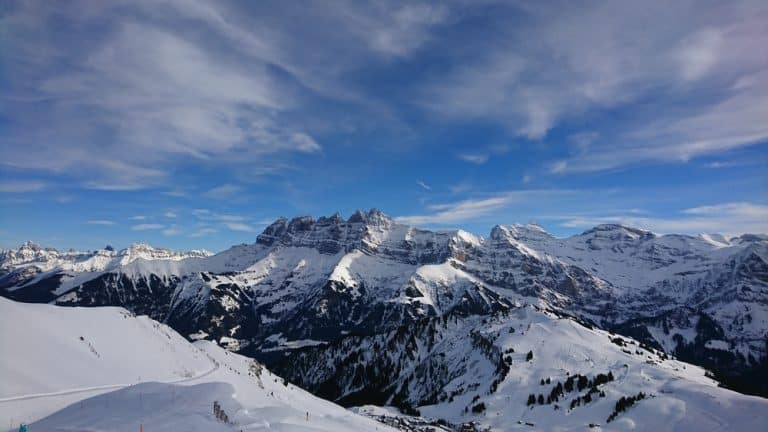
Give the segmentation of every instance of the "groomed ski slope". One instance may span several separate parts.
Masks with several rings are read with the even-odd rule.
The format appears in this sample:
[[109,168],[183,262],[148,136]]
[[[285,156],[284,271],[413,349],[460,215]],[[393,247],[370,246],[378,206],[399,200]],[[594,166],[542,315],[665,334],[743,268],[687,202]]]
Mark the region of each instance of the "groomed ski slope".
[[[20,422],[31,423],[30,431],[134,431],[142,425],[146,432],[157,430],[211,431],[252,430],[303,431],[383,431],[392,429],[316,397],[282,380],[245,357],[230,353],[209,342],[203,341],[191,344],[167,327],[145,317],[135,317],[121,308],[70,308],[47,305],[19,303],[0,298],[0,420],[0,430],[16,430]],[[230,425],[217,420],[213,416],[213,400],[218,401],[229,417]]]

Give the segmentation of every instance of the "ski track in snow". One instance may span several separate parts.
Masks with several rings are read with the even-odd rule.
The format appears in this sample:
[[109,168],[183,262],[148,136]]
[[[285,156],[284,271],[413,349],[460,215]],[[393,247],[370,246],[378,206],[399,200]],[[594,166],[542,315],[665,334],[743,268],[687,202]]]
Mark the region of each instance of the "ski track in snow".
[[[61,396],[89,392],[94,392],[104,390],[111,390],[129,387],[136,384],[111,384],[109,385],[97,386],[63,390],[54,392],[23,395],[4,398],[0,398],[0,403],[4,403],[25,400]],[[201,379],[211,374],[219,369],[220,365],[214,360],[209,358],[214,366],[209,370],[196,376],[167,381],[152,381],[167,384],[174,384],[186,382],[190,382]]]

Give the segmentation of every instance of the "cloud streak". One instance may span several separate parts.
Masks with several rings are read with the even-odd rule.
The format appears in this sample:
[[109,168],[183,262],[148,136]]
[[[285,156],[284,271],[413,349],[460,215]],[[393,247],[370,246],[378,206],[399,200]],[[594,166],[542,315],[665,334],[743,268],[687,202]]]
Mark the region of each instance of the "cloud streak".
[[416,183],[423,189],[428,191],[432,190],[432,187],[420,180],[419,179]]
[[130,228],[134,231],[159,230],[163,229],[166,225],[153,223],[148,223],[146,224],[140,224],[134,225]]
[[490,157],[486,154],[471,154],[463,153],[456,156],[463,161],[475,164],[481,165],[487,162]]
[[596,225],[608,223],[615,223],[649,230],[660,234],[671,233],[684,233],[688,234],[715,233],[730,235],[738,235],[746,233],[768,233],[768,205],[746,202],[735,202],[684,209],[672,217],[644,217],[633,214],[602,216],[567,216],[559,219],[564,219],[559,225],[569,228],[589,228]]
[[497,193],[486,197],[468,199],[447,203],[431,205],[427,207],[428,212],[421,214],[395,217],[397,221],[404,224],[421,226],[426,225],[443,225],[476,222],[481,219],[489,216],[498,217],[499,213],[513,204],[536,198],[572,195],[574,191],[562,190],[517,190]]
[[224,224],[228,229],[232,231],[245,232],[255,232],[258,230],[257,229],[249,225],[244,223],[233,222],[229,222]]
[[[606,132],[591,136],[588,143],[578,144],[576,153],[547,163],[549,171],[556,174],[606,170],[632,164],[652,162],[678,162],[768,141],[765,118],[768,114],[768,60],[750,54],[768,43],[768,32],[760,23],[768,19],[768,9],[749,1],[703,8],[691,2],[645,2],[641,5],[622,1],[587,5],[552,2],[528,5],[500,19],[520,19],[519,25],[511,25],[469,61],[456,63],[450,73],[425,88],[422,105],[441,117],[460,122],[493,121],[504,126],[514,134],[532,140],[543,140],[552,129],[569,120],[578,119],[593,111],[618,112],[626,107],[637,111],[630,119],[618,119]],[[463,159],[475,163],[484,163],[484,154],[467,154]],[[652,97],[655,103],[648,110],[637,102]]]
[[116,224],[114,221],[110,220],[105,220],[101,219],[103,220],[91,220],[87,221],[87,224],[92,225],[111,226]]
[[15,193],[36,192],[42,190],[46,188],[46,184],[44,182],[36,181],[5,181],[0,183],[0,193]]
[[214,234],[218,232],[218,230],[213,228],[211,228],[205,227],[207,228],[202,228],[198,229],[189,235],[189,237],[193,238],[206,237]]
[[[286,152],[316,153],[321,147],[312,136],[279,120],[279,114],[290,109],[297,101],[296,93],[286,81],[272,73],[264,59],[253,55],[236,62],[220,46],[191,37],[180,23],[169,23],[147,14],[151,4],[140,1],[127,6],[129,14],[106,6],[92,9],[89,19],[81,19],[64,9],[38,7],[36,3],[18,5],[18,10],[3,17],[3,25],[19,36],[12,41],[22,56],[25,52],[37,60],[33,64],[23,65],[10,76],[16,89],[30,89],[17,97],[13,121],[15,143],[4,143],[0,154],[5,164],[19,168],[47,170],[58,173],[85,166],[90,175],[83,181],[84,187],[105,190],[132,190],[163,184],[169,172],[161,168],[171,163],[218,160],[233,163],[252,162],[268,155]],[[73,29],[67,38],[59,38],[48,28],[48,38],[23,38],[37,23],[28,16],[44,20],[53,13]],[[204,13],[202,3],[192,2],[185,4],[171,1],[161,6],[192,14],[210,24],[217,19],[211,5]],[[45,130],[25,128],[32,119],[48,123]],[[235,30],[215,25],[211,40],[232,35],[215,32]],[[114,31],[97,33],[99,24],[109,23]],[[55,51],[72,54],[66,62]],[[37,104],[39,100],[50,101],[45,105]],[[44,74],[47,69],[57,73]]]

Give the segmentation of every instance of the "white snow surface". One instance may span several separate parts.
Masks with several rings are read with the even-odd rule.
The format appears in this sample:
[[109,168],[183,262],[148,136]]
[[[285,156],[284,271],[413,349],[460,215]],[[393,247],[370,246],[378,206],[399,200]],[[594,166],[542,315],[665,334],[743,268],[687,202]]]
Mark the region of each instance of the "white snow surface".
[[[459,390],[453,400],[419,407],[422,416],[437,419],[442,418],[457,424],[468,421],[475,421],[492,431],[522,430],[555,431],[589,430],[588,424],[602,425],[591,430],[631,431],[764,431],[768,422],[768,399],[745,395],[718,387],[715,381],[705,376],[705,369],[672,359],[663,359],[654,352],[643,349],[633,340],[620,336],[628,345],[621,347],[609,341],[617,336],[601,330],[591,330],[569,319],[559,318],[530,306],[514,310],[511,316],[483,321],[485,325],[479,332],[512,361],[509,372],[494,391],[489,390],[490,379],[494,374],[492,365],[460,339],[459,333],[454,337],[447,337],[430,353],[421,353],[422,359],[438,354],[450,359],[459,359],[470,368],[445,386],[448,391]],[[592,395],[594,400],[569,410],[571,399],[587,394],[588,390],[567,392],[557,403],[528,406],[527,399],[530,394],[547,396],[558,382],[564,383],[569,375],[580,374],[591,378],[610,371],[616,380],[598,386],[607,396]],[[606,422],[619,398],[633,396],[642,391],[648,396],[622,413],[611,423]],[[479,415],[465,409],[480,403],[485,403],[485,411]],[[526,360],[528,351],[534,353],[531,361]],[[541,379],[550,379],[550,384],[541,385]],[[480,328],[468,322],[469,328]]]
[[[0,420],[0,430],[16,430],[19,423],[31,423],[30,431],[136,431],[142,425],[145,431],[230,431],[253,430],[302,431],[341,431],[392,430],[383,425],[314,396],[272,374],[252,360],[229,352],[208,341],[201,341],[191,344],[167,327],[145,317],[135,317],[122,308],[70,308],[47,305],[19,303],[0,298]],[[229,417],[230,425],[213,418],[213,400],[218,401]]]

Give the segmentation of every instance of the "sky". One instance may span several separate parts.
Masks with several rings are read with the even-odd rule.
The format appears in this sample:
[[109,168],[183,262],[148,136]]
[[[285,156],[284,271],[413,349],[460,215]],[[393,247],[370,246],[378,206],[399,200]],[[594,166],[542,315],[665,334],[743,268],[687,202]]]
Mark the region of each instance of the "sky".
[[142,242],[177,249],[222,250],[233,244],[250,243],[267,224],[281,216],[350,214],[356,209],[378,208],[403,223],[431,229],[461,228],[485,236],[495,224],[537,223],[556,236],[573,235],[600,223],[620,223],[662,233],[767,233],[768,223],[768,1],[536,1],[450,0],[442,2],[142,0],[118,1],[7,1],[0,6],[0,247],[15,247],[30,238],[46,246],[86,250]]

